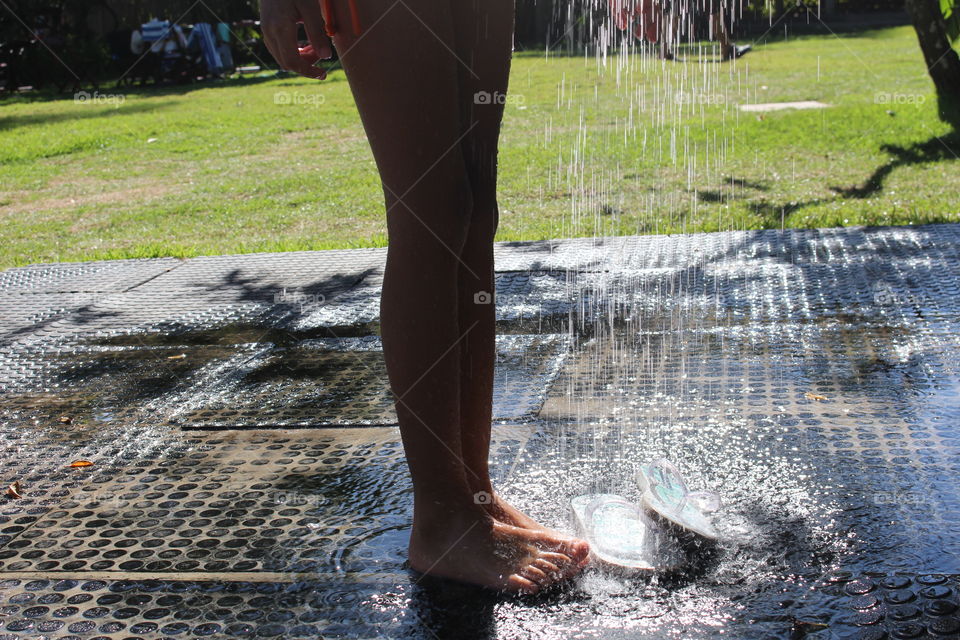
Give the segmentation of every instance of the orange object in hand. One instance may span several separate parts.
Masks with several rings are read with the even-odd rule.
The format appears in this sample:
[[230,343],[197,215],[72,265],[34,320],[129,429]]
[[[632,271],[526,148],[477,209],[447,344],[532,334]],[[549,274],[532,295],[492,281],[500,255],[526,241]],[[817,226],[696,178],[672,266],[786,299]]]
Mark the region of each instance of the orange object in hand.
[[[333,37],[338,31],[332,0],[323,0],[322,4],[325,24],[325,29],[326,33],[329,37]],[[354,36],[361,36],[362,30],[356,0],[348,0],[348,4],[351,16],[351,24]]]
[[334,15],[332,0],[323,0],[323,9],[325,28],[326,33],[328,37],[333,37],[336,33],[336,25]]

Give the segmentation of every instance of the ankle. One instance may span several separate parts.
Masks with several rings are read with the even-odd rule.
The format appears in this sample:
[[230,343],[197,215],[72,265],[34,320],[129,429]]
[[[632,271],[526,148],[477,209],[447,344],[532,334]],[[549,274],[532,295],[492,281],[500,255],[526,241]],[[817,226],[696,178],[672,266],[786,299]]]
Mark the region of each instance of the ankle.
[[424,521],[435,522],[441,520],[457,521],[480,517],[484,514],[484,505],[490,502],[490,494],[485,495],[467,491],[453,493],[421,492],[415,492],[414,503],[414,521]]
[[447,546],[456,542],[469,531],[484,531],[494,528],[494,519],[483,507],[471,504],[467,507],[420,503],[414,507],[414,517],[410,540],[411,548],[427,549]]
[[486,499],[488,501],[495,493],[493,487],[488,475],[484,474],[478,474],[477,478],[472,480],[468,484],[472,499],[479,504],[483,504]]

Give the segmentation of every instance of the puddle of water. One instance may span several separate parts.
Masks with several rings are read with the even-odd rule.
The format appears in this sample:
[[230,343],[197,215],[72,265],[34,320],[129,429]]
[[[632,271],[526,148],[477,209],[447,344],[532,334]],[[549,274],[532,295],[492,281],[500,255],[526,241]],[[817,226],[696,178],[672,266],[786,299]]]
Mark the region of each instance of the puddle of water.
[[[184,483],[208,476],[209,485],[230,481],[258,495],[220,499],[250,502],[249,527],[264,546],[239,561],[283,571],[313,570],[326,581],[315,592],[339,621],[325,632],[349,634],[364,628],[366,614],[393,637],[429,637],[471,629],[496,637],[588,638],[689,636],[786,637],[797,618],[839,626],[851,615],[847,583],[827,580],[838,572],[960,573],[958,493],[952,479],[960,471],[956,425],[960,378],[951,351],[921,316],[880,314],[827,300],[815,312],[780,323],[775,302],[728,295],[728,307],[646,280],[635,296],[628,277],[613,291],[580,298],[577,316],[561,311],[502,323],[517,341],[548,326],[562,328],[573,347],[539,417],[524,437],[512,434],[495,460],[494,472],[507,497],[545,524],[570,531],[566,504],[577,492],[606,490],[637,500],[636,473],[640,463],[667,456],[685,470],[693,487],[719,490],[727,505],[715,518],[723,540],[713,552],[699,554],[695,569],[686,575],[628,580],[591,570],[569,590],[531,602],[482,597],[467,587],[414,583],[403,568],[410,513],[410,488],[401,456],[373,464],[372,452],[397,436],[384,430],[361,453],[336,443],[298,458],[305,443],[282,432],[236,439],[236,451],[203,446],[207,433],[184,451],[139,453],[140,493],[162,503]],[[100,351],[55,356],[50,379],[60,392],[43,391],[24,398],[53,415],[64,411],[64,398],[86,408],[83,429],[121,419],[118,408],[132,404],[174,404],[184,379],[210,382],[258,361],[243,380],[268,390],[282,378],[327,378],[330,368],[306,355],[270,360],[254,347],[237,356],[251,334],[249,326],[183,337],[146,336],[138,348],[125,351],[111,338]],[[323,498],[314,504],[264,503],[277,490]],[[383,381],[359,385],[352,379],[335,398],[344,401],[383,387]],[[539,355],[520,350],[511,364],[526,376]],[[166,360],[181,344],[201,346],[202,357]],[[148,445],[160,449],[170,444],[171,433],[156,429]],[[76,507],[86,528],[97,516],[95,510]],[[272,400],[290,404],[292,395],[276,386]],[[143,527],[145,537],[165,529],[162,522]],[[394,576],[386,580],[363,582],[374,573]],[[190,501],[194,487],[176,499]],[[201,563],[203,548],[190,549]]]

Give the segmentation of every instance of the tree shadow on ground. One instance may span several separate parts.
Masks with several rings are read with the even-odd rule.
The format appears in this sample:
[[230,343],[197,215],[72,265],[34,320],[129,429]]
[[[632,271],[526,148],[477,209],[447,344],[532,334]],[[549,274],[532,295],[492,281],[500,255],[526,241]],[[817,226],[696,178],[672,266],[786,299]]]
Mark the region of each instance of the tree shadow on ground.
[[906,146],[883,144],[881,150],[891,154],[892,158],[875,169],[862,185],[850,187],[831,186],[830,189],[845,199],[864,199],[882,191],[886,180],[894,170],[900,167],[954,159],[960,159],[960,133],[955,132],[944,136],[935,136],[925,141]]
[[175,104],[174,101],[167,100],[160,102],[135,104],[119,106],[115,108],[107,108],[92,106],[85,111],[74,111],[62,113],[49,113],[37,112],[0,117],[0,129],[10,130],[19,127],[27,126],[46,125],[75,120],[82,120],[96,118],[108,118],[163,110]]
[[[282,79],[284,84],[277,84],[277,91],[290,91],[302,86],[316,86],[316,81],[296,76],[261,75],[261,76],[233,78],[215,81],[205,81],[177,84],[159,84],[108,86],[105,82],[100,89],[85,92],[87,100],[77,99],[77,93],[64,93],[47,90],[33,94],[10,96],[0,95],[0,107],[8,105],[61,102],[75,102],[82,106],[92,106],[85,111],[76,110],[64,113],[33,113],[0,117],[0,129],[11,129],[19,126],[42,125],[69,120],[147,112],[167,108],[178,102],[171,99],[150,103],[128,104],[121,103],[116,109],[109,110],[105,113],[103,108],[96,108],[97,94],[114,99],[131,97],[146,98],[169,98],[184,97],[196,91],[223,88],[240,88]],[[343,75],[331,75],[323,81],[325,86],[347,81]]]
[[[808,200],[781,202],[772,202],[765,199],[745,202],[745,206],[755,215],[761,218],[764,228],[780,227],[793,214],[805,208],[843,200],[863,200],[882,193],[887,180],[897,168],[960,159],[960,133],[955,132],[944,136],[935,136],[925,141],[905,146],[888,144],[881,145],[881,150],[892,155],[890,159],[879,166],[860,185],[828,187],[836,195],[831,197],[813,198]],[[737,199],[745,199],[750,196],[744,195],[739,198],[724,194],[718,190],[697,191],[698,201],[709,204],[720,204]],[[760,191],[768,191],[766,185],[733,178],[734,185]]]
[[[742,178],[731,177],[728,182],[734,187],[744,189],[750,189],[764,192],[769,191],[769,186],[761,182],[753,181]],[[721,203],[727,199],[720,190],[699,190],[697,193],[699,200],[706,203]]]

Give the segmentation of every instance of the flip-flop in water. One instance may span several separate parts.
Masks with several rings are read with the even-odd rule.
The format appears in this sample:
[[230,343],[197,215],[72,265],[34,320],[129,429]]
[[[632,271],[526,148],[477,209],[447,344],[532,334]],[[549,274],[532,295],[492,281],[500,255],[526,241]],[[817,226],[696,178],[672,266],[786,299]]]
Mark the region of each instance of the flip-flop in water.
[[590,544],[592,558],[601,564],[620,570],[649,572],[675,569],[682,564],[684,557],[676,542],[644,513],[640,506],[614,494],[591,494],[573,498],[571,505],[578,534]]
[[664,521],[709,540],[716,540],[719,536],[711,521],[705,514],[718,510],[721,505],[719,495],[713,492],[690,492],[679,471],[673,464],[663,458],[643,467],[638,481],[643,495],[643,506]]

